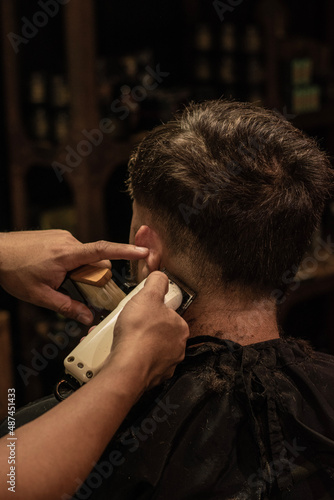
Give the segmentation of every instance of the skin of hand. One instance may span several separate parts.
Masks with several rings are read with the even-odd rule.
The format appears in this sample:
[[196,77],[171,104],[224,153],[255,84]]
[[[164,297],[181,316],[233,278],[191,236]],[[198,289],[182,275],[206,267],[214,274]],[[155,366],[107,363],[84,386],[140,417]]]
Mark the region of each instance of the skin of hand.
[[[175,311],[166,307],[163,301],[168,285],[168,278],[160,272],[154,272],[148,278],[145,286],[126,306],[120,315],[114,330],[114,342],[110,355],[100,372],[90,381],[65,400],[35,420],[19,428],[15,433],[15,445],[17,450],[15,467],[16,483],[15,495],[16,500],[55,500],[61,498],[69,498],[89,474],[110,440],[133,405],[145,390],[161,382],[172,375],[176,365],[184,358],[185,344],[190,332],[186,323]],[[13,498],[13,493],[8,488],[6,475],[9,471],[8,458],[10,438],[4,436],[0,441],[0,493],[3,500]]]
[[[164,305],[164,297],[168,290],[168,279],[166,275],[158,271],[154,271],[148,276],[144,288],[139,292],[127,303],[119,316],[114,329],[114,338],[111,353],[111,357],[120,350],[123,352],[123,360],[132,365],[136,372],[142,372],[145,376],[145,367],[149,366],[149,373],[146,378],[150,382],[144,389],[148,389],[158,384],[165,378],[169,378],[173,375],[176,365],[184,359],[185,343],[189,335],[189,329],[187,323],[173,310]],[[171,329],[175,329],[179,333],[171,339]],[[157,332],[160,339],[158,347],[156,343]],[[174,349],[170,352],[172,339]],[[156,354],[160,347],[160,355]],[[140,365],[144,359],[144,366]],[[147,314],[142,314],[145,309]],[[177,357],[177,350],[180,355]]]
[[124,259],[131,260],[142,259],[148,254],[148,250],[130,245],[100,241],[84,244],[80,242],[67,231],[61,230],[48,230],[44,231],[29,231],[0,233],[0,285],[9,293],[19,299],[43,307],[53,310],[67,317],[71,317],[85,324],[90,324],[93,320],[93,316],[90,310],[84,305],[57,291],[65,278],[66,273],[82,265],[95,263],[110,268],[110,261],[104,259]]

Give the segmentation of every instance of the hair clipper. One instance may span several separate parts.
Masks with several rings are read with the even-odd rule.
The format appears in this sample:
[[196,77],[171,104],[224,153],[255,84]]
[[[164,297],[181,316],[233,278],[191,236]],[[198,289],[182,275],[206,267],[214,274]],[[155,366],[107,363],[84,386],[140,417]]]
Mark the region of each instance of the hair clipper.
[[[113,340],[113,331],[119,315],[127,303],[145,286],[146,278],[128,294],[109,315],[88,334],[74,349],[64,360],[65,372],[76,379],[80,385],[87,382],[95,376],[100,370],[105,360],[110,352]],[[164,300],[167,307],[170,307],[182,315],[195,298],[195,293],[164,271],[169,278],[169,288]]]

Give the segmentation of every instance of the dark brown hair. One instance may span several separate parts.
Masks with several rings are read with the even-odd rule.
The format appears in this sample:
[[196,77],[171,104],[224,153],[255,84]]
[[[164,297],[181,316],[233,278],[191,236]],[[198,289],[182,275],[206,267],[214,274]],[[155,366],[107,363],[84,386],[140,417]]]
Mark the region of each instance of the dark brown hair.
[[325,200],[334,179],[327,156],[319,150],[317,144],[277,113],[250,104],[219,100],[190,105],[172,121],[153,130],[139,145],[129,163],[129,192],[140,205],[149,209],[166,234],[166,243],[175,254],[184,253],[195,266],[204,261],[216,265],[221,283],[245,286],[263,292],[281,286],[284,273],[299,264],[322,214]]

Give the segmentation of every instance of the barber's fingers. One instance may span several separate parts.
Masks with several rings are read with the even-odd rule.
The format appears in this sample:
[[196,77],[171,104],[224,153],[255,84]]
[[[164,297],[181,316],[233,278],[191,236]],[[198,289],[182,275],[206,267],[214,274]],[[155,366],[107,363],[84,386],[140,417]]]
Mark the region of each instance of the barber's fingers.
[[112,268],[110,260],[103,260],[96,262],[90,264],[103,269],[107,268],[110,269]]
[[144,288],[142,294],[145,294],[149,299],[150,297],[154,300],[157,300],[163,303],[165,295],[168,291],[169,281],[167,275],[159,271],[154,271],[147,277]]
[[61,293],[50,288],[46,288],[45,293],[44,292],[43,297],[37,305],[53,310],[62,315],[76,320],[83,324],[87,325],[91,324],[94,318],[92,313],[87,306],[78,301],[73,300],[68,296]]
[[68,257],[69,259],[68,270],[73,269],[82,265],[101,261],[106,259],[115,260],[121,259],[128,260],[136,260],[145,258],[148,254],[148,248],[138,247],[133,245],[114,243],[101,240],[100,241],[77,245],[71,248],[71,252]]

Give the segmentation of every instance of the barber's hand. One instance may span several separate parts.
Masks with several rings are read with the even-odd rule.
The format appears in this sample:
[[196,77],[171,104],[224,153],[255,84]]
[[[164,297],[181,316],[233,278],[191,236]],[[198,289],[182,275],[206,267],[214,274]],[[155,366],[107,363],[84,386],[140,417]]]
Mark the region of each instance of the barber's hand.
[[48,230],[46,231],[28,231],[4,233],[0,234],[0,284],[7,292],[24,301],[30,302],[36,305],[48,308],[86,324],[90,324],[93,319],[91,311],[84,305],[57,291],[65,278],[66,273],[82,265],[96,263],[110,268],[110,259],[121,259],[134,260],[146,257],[148,250],[130,245],[113,243],[102,241],[82,244],[67,231],[59,230]]
[[173,375],[176,365],[184,359],[186,341],[189,336],[189,329],[187,323],[173,310],[165,306],[164,297],[168,290],[168,279],[166,275],[157,271],[150,274],[143,289],[128,302],[119,316],[114,329],[114,339],[111,352],[108,361],[112,363],[115,357],[122,360],[121,366],[127,371],[131,370],[138,378],[143,377],[144,385],[143,390],[154,386]]

